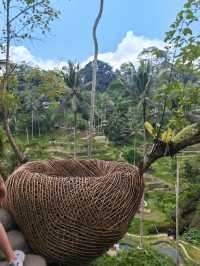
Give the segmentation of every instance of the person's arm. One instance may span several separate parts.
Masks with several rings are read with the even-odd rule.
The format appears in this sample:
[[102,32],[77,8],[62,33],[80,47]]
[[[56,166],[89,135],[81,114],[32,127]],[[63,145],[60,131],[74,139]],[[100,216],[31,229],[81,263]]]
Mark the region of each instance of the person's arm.
[[[5,254],[8,261],[8,262],[15,261],[16,259],[16,257],[10,243],[8,239],[7,234],[2,223],[0,221],[0,250],[2,250],[4,254]],[[7,192],[7,190],[3,179],[0,175],[0,205],[5,198],[6,198]]]

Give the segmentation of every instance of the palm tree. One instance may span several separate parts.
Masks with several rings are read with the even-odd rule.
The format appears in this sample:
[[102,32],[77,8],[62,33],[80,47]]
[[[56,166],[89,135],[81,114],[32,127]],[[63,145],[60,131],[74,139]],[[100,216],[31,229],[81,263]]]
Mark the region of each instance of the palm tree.
[[80,70],[79,64],[74,63],[70,61],[69,61],[67,67],[63,68],[62,74],[66,85],[70,90],[71,98],[71,105],[73,114],[74,124],[74,159],[76,159],[77,155],[77,115],[78,103],[80,94],[79,92],[80,78],[79,74]]

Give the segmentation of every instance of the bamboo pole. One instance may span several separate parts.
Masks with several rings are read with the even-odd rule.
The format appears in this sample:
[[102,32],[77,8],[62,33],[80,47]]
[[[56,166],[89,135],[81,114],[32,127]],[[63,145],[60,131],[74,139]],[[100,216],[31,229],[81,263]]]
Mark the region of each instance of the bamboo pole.
[[176,265],[178,266],[180,265],[179,256],[179,194],[180,178],[180,163],[179,158],[177,155],[177,160],[176,177]]
[[95,104],[96,92],[97,74],[97,68],[98,50],[99,50],[97,37],[96,34],[97,28],[103,13],[104,4],[104,0],[100,0],[100,7],[99,12],[94,24],[93,28],[93,32],[94,50],[93,71],[92,78],[92,82],[91,101],[90,122],[89,125],[89,135],[88,152],[88,156],[90,160],[92,156],[92,143],[94,131],[94,127],[95,109]]

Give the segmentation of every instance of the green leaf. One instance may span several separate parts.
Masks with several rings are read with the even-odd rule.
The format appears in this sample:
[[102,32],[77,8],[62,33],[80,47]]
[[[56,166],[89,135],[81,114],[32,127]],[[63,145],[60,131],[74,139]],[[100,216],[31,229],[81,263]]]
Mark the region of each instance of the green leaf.
[[188,28],[184,28],[183,30],[183,34],[186,36],[187,35],[192,35],[193,31],[192,33],[192,29]]

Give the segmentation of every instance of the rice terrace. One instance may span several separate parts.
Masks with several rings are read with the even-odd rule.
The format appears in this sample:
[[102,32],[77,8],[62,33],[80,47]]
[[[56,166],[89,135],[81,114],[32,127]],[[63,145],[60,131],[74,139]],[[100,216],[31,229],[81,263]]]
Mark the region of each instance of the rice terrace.
[[0,266],[176,266],[200,266],[200,30],[200,0],[173,0],[165,1],[157,0],[125,1],[105,0],[72,0],[68,1],[44,0],[0,0],[0,204]]

